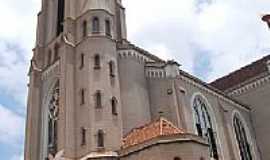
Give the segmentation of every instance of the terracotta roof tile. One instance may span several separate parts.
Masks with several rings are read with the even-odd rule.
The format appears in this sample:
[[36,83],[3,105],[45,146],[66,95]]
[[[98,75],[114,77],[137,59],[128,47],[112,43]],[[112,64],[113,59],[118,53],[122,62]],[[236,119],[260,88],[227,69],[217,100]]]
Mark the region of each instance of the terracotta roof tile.
[[158,119],[158,120],[145,125],[139,128],[134,129],[128,134],[123,138],[123,143],[122,148],[125,148],[130,147],[135,145],[140,144],[144,142],[160,136],[165,136],[170,135],[181,134],[185,133],[180,129],[175,126],[170,122],[167,120],[163,118]]
[[246,81],[256,77],[263,73],[268,71],[266,63],[270,60],[270,55],[267,55],[261,59],[250,64],[228,75],[218,79],[213,82],[210,83],[210,85],[220,90],[225,91],[236,86],[237,85],[242,83]]

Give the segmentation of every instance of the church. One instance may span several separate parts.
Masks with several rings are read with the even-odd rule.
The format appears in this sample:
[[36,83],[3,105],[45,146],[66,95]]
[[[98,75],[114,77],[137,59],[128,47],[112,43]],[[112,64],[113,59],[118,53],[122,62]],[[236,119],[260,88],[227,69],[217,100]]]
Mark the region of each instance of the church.
[[[42,0],[42,8],[38,15],[38,20],[35,46],[28,75],[29,76],[25,146],[25,160],[270,160],[270,142],[269,138],[270,126],[267,122],[270,114],[270,55],[259,60],[211,83],[207,83],[180,69],[180,65],[175,60],[164,60],[128,41],[125,14],[125,9],[121,0]],[[266,15],[261,19],[270,25],[270,16]]]

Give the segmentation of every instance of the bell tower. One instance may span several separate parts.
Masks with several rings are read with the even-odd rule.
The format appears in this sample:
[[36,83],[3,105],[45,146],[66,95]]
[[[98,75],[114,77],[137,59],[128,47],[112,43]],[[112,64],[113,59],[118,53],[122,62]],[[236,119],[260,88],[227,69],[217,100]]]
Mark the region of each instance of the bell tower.
[[68,159],[72,160],[84,158],[87,159],[113,159],[117,158],[117,150],[121,148],[122,134],[122,115],[119,78],[116,42],[126,39],[125,10],[122,5],[121,0],[42,0],[42,8],[38,16],[38,21],[36,39],[36,43],[33,53],[29,75],[26,134],[25,147],[25,160],[45,160],[49,159],[62,152],[62,157]]

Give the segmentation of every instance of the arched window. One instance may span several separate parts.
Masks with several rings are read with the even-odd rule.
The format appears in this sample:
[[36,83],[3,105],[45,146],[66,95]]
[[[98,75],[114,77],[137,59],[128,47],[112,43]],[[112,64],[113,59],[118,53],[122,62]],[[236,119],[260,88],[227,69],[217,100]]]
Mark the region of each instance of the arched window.
[[99,130],[97,134],[97,147],[99,148],[103,148],[104,146],[104,131],[103,130]]
[[48,67],[51,63],[52,59],[52,52],[53,51],[49,50],[47,58],[47,65]]
[[115,63],[112,61],[110,61],[109,64],[109,69],[110,75],[111,77],[115,77]]
[[117,111],[117,100],[114,96],[111,100],[112,113],[113,115],[117,115],[118,114]]
[[102,102],[101,91],[98,90],[95,95],[95,98],[96,108],[102,108]]
[[236,137],[238,144],[238,145],[240,152],[241,160],[252,160],[252,157],[249,143],[248,142],[247,135],[244,127],[242,121],[237,117],[239,116],[235,116],[233,120],[234,129],[235,131]]
[[198,135],[204,138],[207,138],[208,141],[210,146],[210,156],[215,159],[218,160],[218,153],[217,148],[215,135],[212,124],[211,118],[208,112],[206,103],[203,100],[200,96],[198,96],[194,98],[193,106],[195,117],[196,127]]
[[48,111],[48,130],[47,130],[48,135],[47,139],[48,141],[47,145],[48,149],[48,154],[55,155],[57,150],[57,125],[59,110],[59,81],[55,86],[52,93],[51,98],[49,102]]
[[105,23],[105,32],[107,36],[111,36],[111,25],[110,20],[106,20]]
[[100,69],[100,55],[98,54],[97,53],[94,57],[94,69]]
[[95,33],[99,32],[100,30],[100,25],[99,18],[98,17],[94,17],[92,21],[92,32]]
[[82,28],[82,33],[83,37],[86,37],[87,35],[87,21],[83,21]]
[[86,145],[86,128],[82,127],[81,130],[81,144],[82,146]]
[[85,103],[85,89],[81,89],[80,97],[81,95],[80,99],[81,97],[80,102],[81,100],[80,105],[86,104]]
[[80,67],[78,68],[82,69],[84,67],[84,63],[85,55],[82,53],[80,56]]

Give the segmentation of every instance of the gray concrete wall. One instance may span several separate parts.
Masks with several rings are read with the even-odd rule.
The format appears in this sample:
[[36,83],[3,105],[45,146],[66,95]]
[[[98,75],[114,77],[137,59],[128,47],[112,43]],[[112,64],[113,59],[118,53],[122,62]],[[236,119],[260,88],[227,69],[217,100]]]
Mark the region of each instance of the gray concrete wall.
[[135,57],[127,57],[119,59],[119,65],[121,96],[122,101],[123,123],[123,130],[124,134],[128,133],[132,129],[143,125],[151,121],[150,116],[149,97],[148,88],[145,76],[144,65],[143,63],[138,61]]
[[269,134],[267,133],[270,133],[270,125],[268,124],[268,120],[270,120],[270,82],[268,81],[269,82],[256,88],[250,90],[240,95],[235,96],[233,97],[249,105],[252,109],[252,117],[256,133],[258,146],[260,149],[262,156],[262,160],[266,160],[270,159],[270,149],[269,151],[270,145]]
[[[177,101],[175,98],[174,85],[174,81],[173,79],[161,78],[148,78],[149,91],[150,95],[149,94],[150,99],[150,103],[151,117],[152,120],[155,120],[162,116],[181,128],[181,124],[180,126],[179,121],[178,112],[179,114]],[[167,92],[172,92],[171,94]]]

